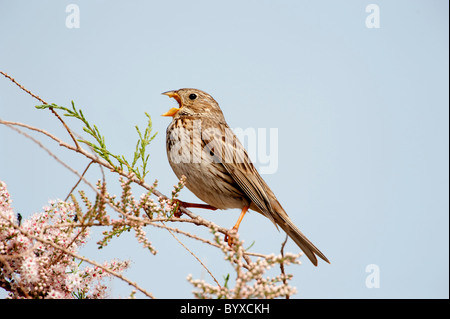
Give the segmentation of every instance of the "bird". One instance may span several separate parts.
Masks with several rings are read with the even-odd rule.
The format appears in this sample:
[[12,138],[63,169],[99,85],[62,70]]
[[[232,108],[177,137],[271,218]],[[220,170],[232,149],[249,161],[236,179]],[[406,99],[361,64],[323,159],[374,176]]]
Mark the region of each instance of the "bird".
[[[330,262],[327,258],[294,224],[277,199],[275,195],[257,171],[247,152],[228,125],[221,109],[215,99],[207,93],[193,88],[183,88],[165,92],[163,94],[177,101],[179,107],[174,107],[162,115],[173,118],[166,131],[166,150],[169,163],[173,171],[178,178],[186,177],[185,185],[189,190],[207,205],[183,203],[187,207],[196,207],[216,209],[241,209],[241,213],[236,223],[230,231],[237,232],[242,221],[248,210],[256,211],[269,219],[277,226],[281,227],[284,231],[299,247],[314,265],[318,265],[317,256],[329,264]],[[227,235],[228,245],[232,245],[232,240]]]

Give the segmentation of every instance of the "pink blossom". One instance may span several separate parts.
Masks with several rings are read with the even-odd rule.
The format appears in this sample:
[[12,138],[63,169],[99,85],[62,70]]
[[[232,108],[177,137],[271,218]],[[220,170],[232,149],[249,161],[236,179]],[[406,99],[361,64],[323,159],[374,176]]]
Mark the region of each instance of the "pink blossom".
[[[55,299],[64,298],[107,298],[107,287],[103,283],[104,279],[112,275],[99,268],[81,267],[80,262],[76,260],[69,254],[64,253],[52,246],[45,243],[48,241],[54,243],[71,252],[76,254],[79,248],[85,244],[89,236],[89,228],[70,228],[64,225],[73,221],[76,214],[74,205],[60,200],[50,201],[48,205],[43,208],[43,212],[37,213],[24,220],[19,228],[17,219],[11,207],[12,203],[4,182],[0,181],[0,253],[2,258],[0,264],[0,274],[8,285],[2,287],[9,290],[9,298],[51,298]],[[105,266],[117,272],[123,272],[130,263],[121,261],[106,262]]]

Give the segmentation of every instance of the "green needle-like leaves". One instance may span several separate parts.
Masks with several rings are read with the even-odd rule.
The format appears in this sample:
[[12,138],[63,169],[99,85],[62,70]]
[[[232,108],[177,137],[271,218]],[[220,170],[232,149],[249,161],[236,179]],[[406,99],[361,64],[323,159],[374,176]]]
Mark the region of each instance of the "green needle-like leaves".
[[[96,125],[91,125],[86,118],[81,110],[76,108],[74,103],[72,100],[72,109],[54,104],[37,105],[36,109],[47,109],[51,108],[61,110],[65,112],[63,115],[67,117],[72,117],[80,120],[83,124],[83,130],[92,137],[96,141],[92,142],[84,139],[78,139],[79,142],[88,145],[96,153],[113,167],[116,172],[123,172],[125,166],[129,173],[134,173],[138,179],[143,180],[148,173],[149,172],[147,167],[149,156],[146,152],[146,148],[155,137],[156,137],[157,133],[152,134],[152,123],[151,118],[148,113],[144,113],[149,120],[143,134],[137,125],[135,128],[139,136],[131,165],[124,155],[115,155],[108,150],[106,145],[104,136],[102,136]],[[117,161],[115,163],[113,159]]]

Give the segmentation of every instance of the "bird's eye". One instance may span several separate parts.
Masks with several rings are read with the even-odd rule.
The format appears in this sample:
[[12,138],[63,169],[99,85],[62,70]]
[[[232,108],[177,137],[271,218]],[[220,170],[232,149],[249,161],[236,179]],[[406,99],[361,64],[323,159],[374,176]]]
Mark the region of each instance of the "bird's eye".
[[189,99],[191,100],[195,100],[197,97],[197,95],[193,93],[189,95]]

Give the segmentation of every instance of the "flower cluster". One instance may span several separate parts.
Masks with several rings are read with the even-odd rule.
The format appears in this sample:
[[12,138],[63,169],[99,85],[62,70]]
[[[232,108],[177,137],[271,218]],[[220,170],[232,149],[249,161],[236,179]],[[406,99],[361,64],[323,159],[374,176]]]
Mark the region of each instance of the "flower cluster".
[[[156,202],[151,198],[152,190],[158,185],[156,180],[148,192],[141,195],[139,201],[135,200],[130,185],[132,181],[131,178],[126,179],[120,178],[122,193],[120,200],[116,200],[116,196],[111,196],[106,192],[103,194],[108,202],[119,214],[119,219],[113,219],[106,216],[105,220],[112,228],[103,232],[103,239],[98,242],[100,248],[105,247],[113,237],[119,237],[125,231],[134,230],[136,239],[140,243],[154,255],[158,252],[148,239],[144,227],[150,220],[161,219],[170,219],[178,209],[178,205],[177,198],[180,191],[185,185],[185,177],[183,176],[179,182],[174,187],[172,194],[172,198],[165,198],[159,195]],[[88,208],[94,206],[84,198],[84,202]],[[99,182],[96,187],[100,191],[104,186]]]
[[[97,242],[100,248],[104,248],[110,241],[114,237],[118,237],[124,232],[133,229],[137,240],[140,243],[154,255],[158,252],[152,245],[148,239],[144,230],[145,221],[142,217],[142,211],[146,212],[145,218],[148,219],[148,216],[153,216],[153,214],[158,212],[161,208],[156,205],[150,197],[151,191],[145,193],[140,196],[140,200],[136,202],[131,190],[131,179],[120,178],[122,193],[120,199],[116,200],[116,195],[112,196],[106,192],[103,193],[104,198],[113,209],[119,213],[119,218],[112,218],[104,212],[104,207],[95,214],[104,216],[103,220],[98,221],[105,225],[112,226],[110,230],[103,231],[103,238]],[[98,181],[97,188],[100,193],[105,185]],[[84,200],[86,207],[91,207],[93,203]],[[156,187],[157,181],[152,187]]]
[[236,277],[233,288],[229,287],[229,276],[224,286],[212,285],[203,280],[194,280],[190,274],[187,279],[194,287],[198,289],[193,291],[194,296],[201,299],[220,298],[230,299],[271,298],[289,297],[296,293],[296,288],[289,285],[288,281],[292,279],[292,275],[283,273],[277,276],[272,277],[264,276],[267,271],[275,266],[294,264],[300,264],[299,258],[302,254],[295,255],[290,253],[284,255],[270,255],[263,258],[259,258],[255,261],[250,260],[250,258],[244,258],[245,254],[245,250],[243,246],[243,241],[239,240],[237,234],[234,237],[234,245],[230,248],[225,241],[220,238],[217,231],[212,230],[216,242],[225,256],[225,260],[229,262],[236,272]]
[[[148,217],[151,219],[159,217],[161,218],[165,217],[169,218],[175,215],[178,218],[177,213],[179,206],[178,197],[181,190],[185,187],[186,181],[186,177],[183,175],[177,184],[173,186],[174,190],[173,188],[171,195],[173,196],[170,198],[165,198],[159,195],[157,199],[159,204],[156,204],[153,200],[149,195],[150,192],[141,196],[141,200],[144,204],[143,205]],[[156,180],[152,187],[152,189],[156,188],[157,184]]]
[[74,204],[61,201],[50,201],[48,206],[44,207],[42,212],[33,215],[19,224],[18,220],[11,206],[12,202],[5,183],[0,180],[0,286],[9,292],[9,298],[103,298],[107,296],[107,287],[103,281],[112,274],[103,270],[107,269],[119,274],[129,266],[129,261],[113,261],[104,263],[102,267],[92,266],[81,267],[82,260],[75,258],[80,247],[85,244],[89,236],[89,227],[73,227],[77,216]]

